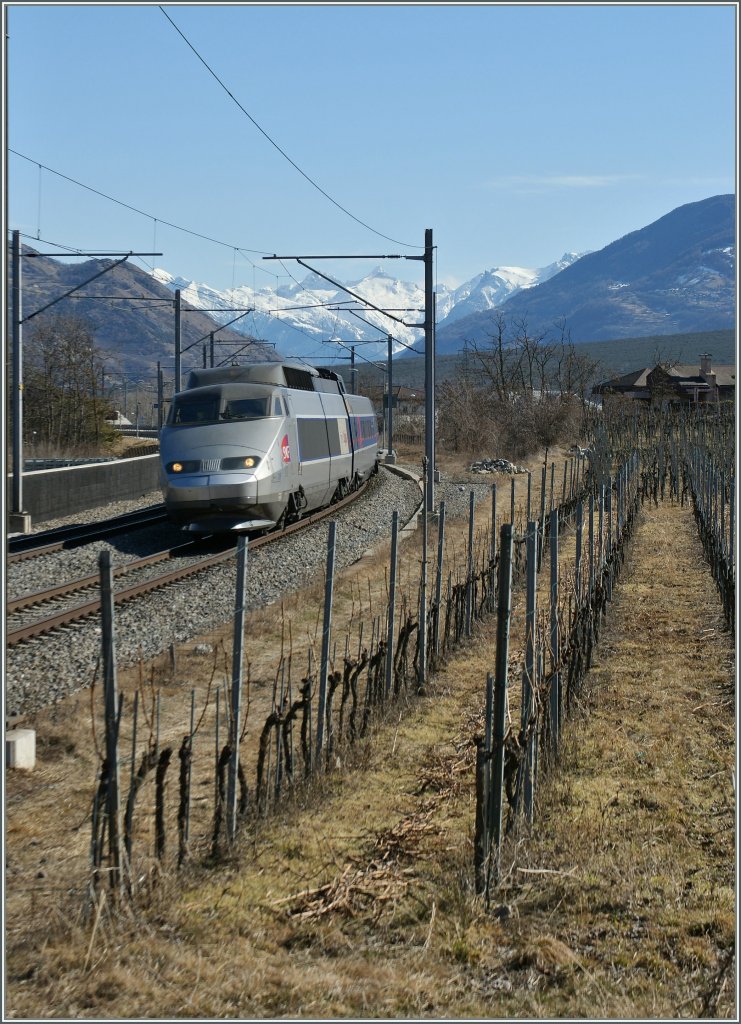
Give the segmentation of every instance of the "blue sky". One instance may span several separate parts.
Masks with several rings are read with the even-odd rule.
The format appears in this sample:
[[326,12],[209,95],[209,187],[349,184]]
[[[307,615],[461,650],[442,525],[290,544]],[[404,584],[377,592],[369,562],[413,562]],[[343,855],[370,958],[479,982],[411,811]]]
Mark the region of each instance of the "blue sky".
[[[8,228],[83,251],[163,251],[153,262],[172,273],[217,287],[272,284],[280,268],[261,254],[415,254],[422,249],[425,228],[433,228],[438,280],[456,285],[498,264],[542,268],[568,251],[596,250],[685,203],[736,190],[736,4],[540,5],[166,4],[165,11],[232,94],[232,100],[155,4],[8,5]],[[235,99],[288,156],[349,214],[334,205],[300,174],[237,106]],[[388,273],[421,281],[421,263],[387,261]],[[346,280],[360,277],[367,263],[347,261],[326,266]],[[138,214],[61,178],[53,170],[135,208]],[[209,242],[163,224],[164,220],[217,241]]]

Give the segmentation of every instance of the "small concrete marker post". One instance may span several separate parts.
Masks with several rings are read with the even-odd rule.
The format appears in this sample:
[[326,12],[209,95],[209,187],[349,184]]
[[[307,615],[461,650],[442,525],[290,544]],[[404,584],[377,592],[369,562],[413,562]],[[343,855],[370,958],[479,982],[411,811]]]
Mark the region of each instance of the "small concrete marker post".
[[5,760],[6,768],[32,770],[35,766],[35,730],[26,728],[17,728],[10,730],[6,730],[6,755]]

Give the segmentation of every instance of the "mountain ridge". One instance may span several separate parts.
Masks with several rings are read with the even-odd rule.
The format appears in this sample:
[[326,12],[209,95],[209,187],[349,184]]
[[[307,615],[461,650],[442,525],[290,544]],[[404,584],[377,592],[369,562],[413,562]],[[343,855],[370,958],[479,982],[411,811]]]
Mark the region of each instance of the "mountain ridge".
[[[646,227],[633,231],[598,251],[590,253],[533,289],[513,295],[497,307],[498,313],[511,320],[526,320],[530,331],[547,331],[562,321],[575,343],[656,334],[673,334],[735,327],[735,196],[721,195],[677,208]],[[440,326],[437,333],[438,352],[459,351],[465,341],[482,340],[491,328],[491,316],[474,313],[453,325]]]
[[[726,194],[679,207],[645,227],[629,233],[595,253],[564,252],[561,258],[538,270],[511,266],[490,267],[455,289],[440,284],[436,290],[436,349],[440,355],[462,351],[467,342],[484,340],[491,334],[494,315],[503,315],[509,323],[526,323],[530,332],[547,332],[561,324],[575,343],[735,328],[735,236],[734,197]],[[379,265],[359,279],[343,283],[379,308],[402,310],[394,321],[368,308],[361,317],[342,318],[336,306],[357,305],[344,290],[311,271],[301,280],[291,279],[275,288],[240,286],[223,291],[179,277],[159,267],[146,270],[125,262],[89,288],[58,304],[55,311],[81,313],[91,322],[98,345],[111,353],[111,362],[129,374],[152,374],[159,361],[171,374],[174,363],[174,291],[181,290],[183,377],[191,365],[202,365],[202,348],[214,331],[216,362],[239,352],[239,358],[300,358],[317,364],[349,359],[349,347],[362,341],[356,359],[386,359],[388,332],[397,356],[423,349],[422,331],[408,325],[423,320],[424,290],[420,285],[394,278]],[[23,260],[23,303],[26,316],[111,263],[102,259],[66,264],[49,256]],[[116,300],[103,297],[115,289]]]

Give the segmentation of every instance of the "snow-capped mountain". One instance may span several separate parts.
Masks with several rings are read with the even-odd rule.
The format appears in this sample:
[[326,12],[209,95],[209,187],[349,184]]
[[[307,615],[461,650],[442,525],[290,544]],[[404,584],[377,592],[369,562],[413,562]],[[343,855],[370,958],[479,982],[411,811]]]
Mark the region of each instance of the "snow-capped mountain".
[[440,316],[440,302],[438,298],[438,326],[451,323],[471,313],[483,312],[500,305],[517,292],[541,284],[569,266],[586,254],[566,253],[560,259],[544,268],[536,270],[517,267],[498,267],[487,270],[459,287],[452,294],[449,309],[444,316]]
[[[223,291],[175,276],[162,269],[153,270],[153,277],[172,292],[180,288],[182,300],[195,308],[209,310],[216,321],[225,324],[240,316],[240,310],[252,310],[232,324],[232,329],[273,343],[281,356],[297,356],[315,361],[331,361],[344,354],[340,343],[377,342],[362,346],[362,357],[373,359],[386,355],[388,334],[392,334],[394,351],[404,351],[422,339],[422,330],[409,325],[421,324],[424,318],[424,290],[421,285],[395,278],[377,267],[359,280],[341,282],[349,291],[336,287],[317,274],[311,273],[301,279],[271,287],[255,289],[246,285]],[[440,283],[436,289],[436,312],[438,327],[467,315],[496,307],[519,291],[546,281],[580,258],[576,253],[566,253],[561,259],[541,269],[499,267],[488,269],[454,290]],[[354,296],[360,297],[370,305],[365,308]],[[347,312],[348,307],[355,308],[355,313]]]
[[[558,330],[555,325],[562,323],[574,342],[595,341],[689,333],[733,328],[736,321],[735,195],[724,194],[678,207],[649,225],[625,235],[597,252],[590,253],[550,278],[527,290],[520,289],[505,299],[498,310],[507,321],[526,322],[532,332]],[[492,330],[491,315],[477,311],[437,327],[436,350],[439,354],[460,351],[465,343],[487,342]]]

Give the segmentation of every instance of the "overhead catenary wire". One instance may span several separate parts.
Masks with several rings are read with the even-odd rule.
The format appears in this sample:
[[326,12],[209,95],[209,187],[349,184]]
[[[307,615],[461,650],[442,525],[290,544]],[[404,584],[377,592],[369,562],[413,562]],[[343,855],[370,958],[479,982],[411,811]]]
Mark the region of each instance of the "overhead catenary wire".
[[[284,327],[294,330],[313,341],[314,337],[306,331],[288,321],[280,320],[279,313],[287,310],[291,310],[295,307],[278,307],[274,309],[262,310],[254,308],[249,311],[253,317],[257,314],[272,317],[281,321]],[[87,296],[69,295],[65,298],[76,299],[91,299],[95,298],[106,299],[118,299],[132,301],[147,301],[165,303],[174,303],[174,298],[167,298],[136,296]],[[78,248],[46,239],[37,239],[26,233],[20,232],[21,237],[30,238],[67,251],[69,254],[90,256],[90,252],[84,253]],[[285,266],[286,273],[297,286],[302,287],[301,285]],[[280,275],[269,272],[271,276],[278,279]],[[331,303],[320,303],[319,306],[329,306]],[[201,312],[205,311],[194,307],[194,311]],[[228,312],[228,309],[222,309],[221,312]]]
[[[238,320],[247,315],[262,315],[271,317],[280,321],[283,326],[300,334],[312,341],[316,340],[314,336],[294,323],[282,320],[279,314],[283,312],[318,307],[331,307],[335,301],[304,306],[277,307],[274,309],[260,310],[253,307],[239,317],[234,319]],[[90,296],[73,294],[65,297],[72,299],[96,299],[130,301],[150,302],[155,303],[174,303],[174,298],[162,298],[154,296],[130,296],[96,295]],[[83,255],[82,250],[46,239],[34,239],[67,251],[71,254]],[[299,287],[306,291],[286,266],[280,261],[288,277]],[[209,336],[205,335],[196,342],[189,345],[185,351],[193,348],[195,344],[202,342]],[[223,312],[236,311],[237,309],[221,308],[213,311]],[[325,358],[325,354],[315,353],[311,358],[317,359]],[[207,312],[209,311],[195,306],[192,312]],[[366,321],[371,326],[378,330],[383,330],[377,326]],[[33,238],[31,236],[21,232],[22,237]],[[234,358],[239,352],[231,354],[230,358]],[[338,312],[353,312],[349,310],[338,310]],[[231,324],[223,324],[218,330]],[[255,342],[248,342],[245,347]],[[270,342],[262,342],[266,344],[275,344]],[[277,278],[279,275],[271,275]]]
[[[225,248],[230,248],[236,256],[236,252],[240,253],[253,268],[253,273],[259,266],[249,257],[248,253],[258,254],[270,258],[270,254],[264,251],[235,245],[153,215],[82,182],[9,147],[8,152],[37,166],[41,175],[42,169],[66,181],[139,215],[152,220],[153,224],[154,239],[156,240],[158,223]],[[302,291],[311,294],[311,290],[306,288],[291,272],[282,259],[278,258],[280,265],[289,279]],[[78,248],[43,239],[37,236],[33,241],[41,241],[72,253],[83,255],[83,251]],[[348,291],[344,286],[322,274],[314,268],[308,268],[343,290]],[[409,248],[421,248],[389,238],[379,232],[374,232],[380,236]],[[307,337],[312,337],[308,333],[295,325],[286,323],[290,327]],[[260,266],[261,270],[278,281],[280,276]],[[273,310],[261,311],[254,308],[253,315],[260,312],[270,316],[275,316]],[[395,320],[399,319],[391,316],[379,308],[369,304],[379,312]],[[365,303],[367,300],[350,292],[358,300]],[[30,234],[21,232],[22,237],[33,238]],[[89,256],[94,255],[86,251],[84,255]],[[415,259],[419,257],[403,257],[407,259]],[[139,254],[132,254],[136,259]]]
[[374,234],[387,240],[411,249],[419,249],[423,247],[397,240],[379,231],[352,213],[330,195],[291,158],[252,116],[238,100],[172,19],[160,4],[159,9],[175,30],[198,59],[235,104],[268,141],[291,165],[295,170],[331,203],[354,221]]
[[[100,197],[154,222],[156,239],[156,226],[160,224],[219,246],[240,252],[255,269],[259,269],[270,276],[277,278],[277,275],[251,260],[248,254],[261,255],[270,255],[266,250],[253,249],[243,246],[236,246],[232,243],[221,240],[156,216],[99,190],[55,169],[43,164],[20,152],[9,147],[8,152],[18,157],[42,168],[52,174]],[[60,246],[60,248],[69,248],[73,251],[80,251],[70,247]],[[34,237],[27,235],[23,237]]]

